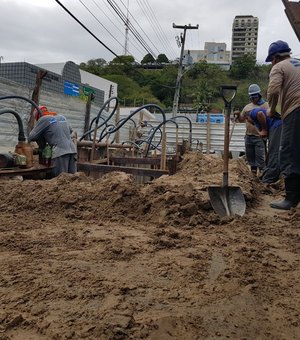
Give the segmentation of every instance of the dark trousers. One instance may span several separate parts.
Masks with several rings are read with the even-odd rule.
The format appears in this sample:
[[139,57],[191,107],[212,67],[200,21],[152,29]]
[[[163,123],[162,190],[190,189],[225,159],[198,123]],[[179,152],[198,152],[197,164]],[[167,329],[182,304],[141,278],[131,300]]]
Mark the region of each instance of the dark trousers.
[[70,173],[74,174],[77,171],[76,154],[67,154],[56,158],[52,159],[52,164],[54,168],[52,174],[53,178],[64,172],[66,173]]
[[280,166],[281,172],[285,178],[286,187],[286,191],[293,192],[300,194],[300,127],[300,107],[299,107],[288,115],[283,121],[280,146],[279,156]]
[[266,166],[262,176],[262,182],[265,183],[273,183],[277,181],[279,179],[280,173],[279,154],[280,142],[282,126],[279,126],[269,131],[268,146],[268,151],[266,159]]

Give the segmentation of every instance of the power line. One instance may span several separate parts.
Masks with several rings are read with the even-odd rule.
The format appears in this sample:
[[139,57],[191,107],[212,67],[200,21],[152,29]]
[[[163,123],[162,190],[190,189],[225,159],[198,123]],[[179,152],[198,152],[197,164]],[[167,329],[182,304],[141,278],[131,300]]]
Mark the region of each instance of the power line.
[[[155,54],[147,43],[140,34],[131,23],[129,20],[128,25],[128,27],[129,29],[135,37],[148,53],[151,54],[156,60],[156,56]],[[124,14],[120,8],[115,2],[114,0],[107,0],[107,1],[124,23],[124,24],[127,23],[127,19],[125,14]],[[134,20],[136,21],[132,15],[131,15]]]
[[91,11],[83,2],[82,0],[78,0],[86,9],[94,18],[105,30],[122,48],[122,43],[120,43],[112,33],[103,25]]
[[153,25],[156,29],[156,31],[155,32],[159,39],[162,43],[162,46],[165,46],[168,50],[168,51],[173,58],[174,59],[176,55],[175,51],[172,48],[169,42],[169,41],[163,33],[164,32],[159,22],[148,1],[148,0],[142,1],[144,0],[138,0],[138,2],[141,1],[141,3],[145,2],[145,7],[144,5],[145,10],[144,14],[148,17],[147,13],[149,12],[150,20],[153,24]]
[[[105,0],[102,0],[103,3],[113,16],[121,23],[123,23],[122,19],[121,21],[118,15],[116,15],[115,10],[114,12],[110,6],[109,6]],[[140,48],[136,43],[132,42],[132,44],[142,55],[143,53],[143,52]],[[109,20],[124,37],[124,32],[119,29],[113,22],[113,21],[109,19]],[[109,18],[107,14],[100,8],[98,4],[96,4],[94,0],[93,1],[96,5],[107,18]]]
[[119,58],[119,56],[113,51],[104,43],[94,34],[78,19],[77,20],[76,16],[71,13],[59,0],[55,0],[71,17],[75,20],[91,35],[103,46],[114,55]]

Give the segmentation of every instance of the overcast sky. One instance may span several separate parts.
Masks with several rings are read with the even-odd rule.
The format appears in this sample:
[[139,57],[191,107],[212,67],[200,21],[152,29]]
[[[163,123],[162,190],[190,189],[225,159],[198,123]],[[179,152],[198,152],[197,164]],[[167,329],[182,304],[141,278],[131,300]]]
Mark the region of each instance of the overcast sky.
[[[125,48],[125,28],[121,20],[113,10],[109,3],[117,5],[121,13],[127,14],[126,7],[129,1],[129,18],[136,35],[139,34],[147,47],[155,54],[164,53],[172,60],[180,56],[180,49],[177,45],[175,37],[180,34],[183,30],[173,28],[171,24],[199,26],[199,28],[187,31],[185,49],[204,49],[204,42],[225,42],[229,51],[231,47],[231,33],[233,20],[236,15],[251,15],[259,17],[258,50],[257,59],[260,64],[265,60],[269,44],[274,41],[280,39],[288,42],[292,50],[294,56],[300,56],[300,44],[284,12],[285,8],[281,0],[147,0],[59,0],[63,5],[71,12],[101,41],[117,55],[123,55]],[[1,7],[0,16],[1,27],[0,32],[1,47],[0,52],[0,61],[5,62],[25,61],[33,64],[72,61],[76,63],[85,62],[91,59],[102,58],[109,61],[116,57],[83,28],[54,0],[0,0]],[[139,62],[148,52],[134,38],[130,32],[128,44],[129,53]]]

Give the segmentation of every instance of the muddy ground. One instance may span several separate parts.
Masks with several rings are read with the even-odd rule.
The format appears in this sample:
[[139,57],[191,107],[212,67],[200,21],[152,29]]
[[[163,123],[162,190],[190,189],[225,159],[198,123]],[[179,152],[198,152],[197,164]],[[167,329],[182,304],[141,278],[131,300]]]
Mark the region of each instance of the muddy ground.
[[123,173],[110,173],[95,181],[81,173],[74,175],[64,174],[53,180],[0,180],[0,339],[167,339],[300,339],[300,207],[288,212],[269,209],[269,202],[283,195],[283,182],[266,188],[253,177],[242,159],[230,161],[230,185],[239,185],[246,199],[247,208],[244,216],[220,218],[211,207],[206,187],[222,183],[222,159],[191,152],[185,155],[178,172],[172,176],[164,176],[146,185],[136,184],[131,176]]

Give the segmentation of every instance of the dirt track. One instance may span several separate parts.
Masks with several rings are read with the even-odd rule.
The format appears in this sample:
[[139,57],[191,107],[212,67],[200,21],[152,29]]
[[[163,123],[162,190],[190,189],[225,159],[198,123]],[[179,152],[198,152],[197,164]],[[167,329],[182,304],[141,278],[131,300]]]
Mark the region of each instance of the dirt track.
[[38,181],[0,180],[0,302],[0,339],[230,339],[300,339],[300,236],[299,227],[300,207],[286,213],[270,209],[268,203],[282,194],[282,184],[266,189],[253,178],[242,160],[230,161],[230,183],[241,187],[247,202],[246,214],[242,217],[220,219],[211,208],[206,188],[211,184],[220,185],[222,178],[222,163],[220,159],[199,154],[187,154],[175,176],[165,176],[146,185],[137,185],[130,176],[123,173],[111,173],[95,181],[81,174],[60,176],[50,181]]

